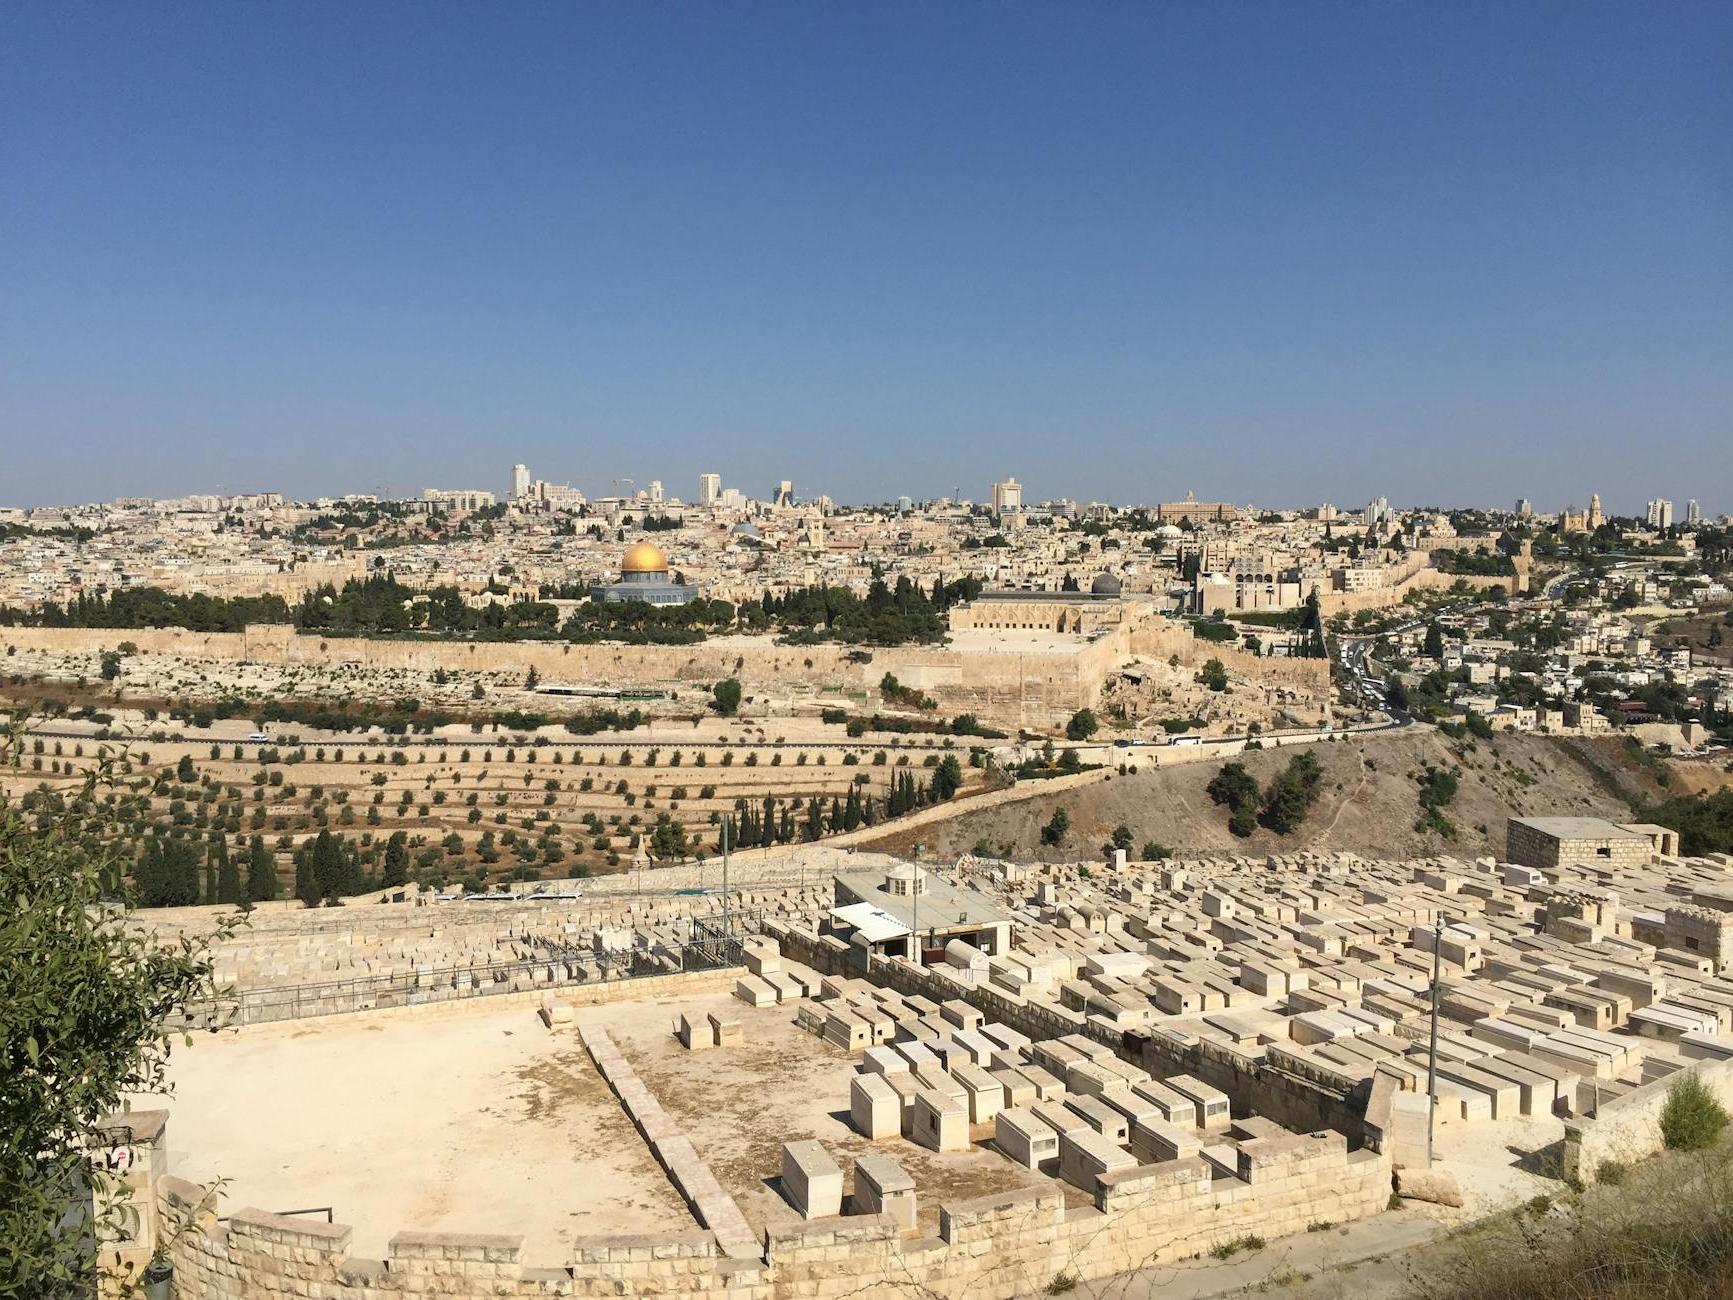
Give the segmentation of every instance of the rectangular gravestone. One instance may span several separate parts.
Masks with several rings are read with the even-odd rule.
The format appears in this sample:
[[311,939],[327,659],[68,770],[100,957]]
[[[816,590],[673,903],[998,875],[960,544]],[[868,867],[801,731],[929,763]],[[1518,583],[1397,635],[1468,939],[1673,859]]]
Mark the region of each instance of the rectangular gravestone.
[[916,1229],[917,1209],[915,1185],[911,1176],[898,1164],[887,1157],[870,1155],[857,1158],[855,1165],[855,1189],[853,1195],[853,1209],[856,1214],[889,1214],[902,1232],[908,1232]]
[[872,1140],[896,1136],[900,1133],[902,1104],[897,1092],[882,1075],[871,1073],[856,1074],[851,1082],[850,1099],[851,1122],[858,1132]]
[[817,1141],[805,1140],[783,1144],[782,1167],[782,1188],[787,1200],[807,1219],[834,1217],[841,1214],[843,1171]]

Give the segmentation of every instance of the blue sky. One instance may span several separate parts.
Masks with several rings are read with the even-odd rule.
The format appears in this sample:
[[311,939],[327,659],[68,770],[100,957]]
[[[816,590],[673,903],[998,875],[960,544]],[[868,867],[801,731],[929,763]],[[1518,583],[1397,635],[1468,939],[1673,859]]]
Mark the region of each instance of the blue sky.
[[409,4],[13,4],[0,20],[0,503],[269,487],[296,494],[503,485],[511,462],[595,492],[621,474],[689,496],[702,469],[762,495],[777,478],[848,501],[986,490],[990,478],[1015,473],[1031,495],[1146,501],[1183,494],[1275,503],[1578,501],[1635,511],[1652,494],[1733,511],[1733,6],[1718,4],[657,4]]

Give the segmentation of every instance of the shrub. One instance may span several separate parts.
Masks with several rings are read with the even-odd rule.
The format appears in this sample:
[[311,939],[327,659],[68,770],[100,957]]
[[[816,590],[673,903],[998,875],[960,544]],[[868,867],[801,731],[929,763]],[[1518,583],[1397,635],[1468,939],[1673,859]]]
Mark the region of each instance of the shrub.
[[1666,1148],[1677,1150],[1700,1150],[1714,1145],[1729,1121],[1727,1112],[1696,1073],[1688,1073],[1671,1087],[1660,1117],[1660,1127]]

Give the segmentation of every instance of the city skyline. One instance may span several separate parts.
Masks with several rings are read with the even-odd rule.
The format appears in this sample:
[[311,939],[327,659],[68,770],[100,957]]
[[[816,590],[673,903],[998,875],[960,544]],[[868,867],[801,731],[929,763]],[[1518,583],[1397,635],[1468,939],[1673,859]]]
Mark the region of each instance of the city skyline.
[[1733,92],[1714,61],[1732,22],[1724,6],[1672,5],[1664,23],[1640,8],[1268,9],[1254,22],[1197,10],[1105,5],[1064,26],[1039,6],[890,7],[820,18],[796,6],[679,14],[635,5],[434,12],[412,25],[388,11],[307,5],[232,22],[204,11],[20,10],[0,48],[0,107],[9,122],[0,417],[12,500],[34,503],[258,483],[302,497],[386,483],[494,481],[501,459],[566,466],[573,482],[645,474],[684,484],[718,459],[744,485],[790,477],[844,500],[945,492],[984,465],[1011,464],[1045,496],[1154,499],[1188,484],[1209,499],[1501,501],[1520,492],[1552,509],[1629,478],[1639,452],[1647,492],[1728,501],[1733,410],[1732,205]]
[[[794,487],[793,505],[808,506],[820,498],[844,508],[892,507],[904,498],[918,504],[951,500],[999,509],[997,491],[1009,487],[1009,508],[1036,508],[1046,503],[1100,504],[1123,509],[1151,506],[1197,494],[1190,486],[1139,498],[1091,498],[1033,491],[1012,472],[982,484],[980,468],[964,483],[918,495],[904,491],[885,498],[844,498],[788,479],[777,479],[761,491],[715,470],[691,475],[693,492],[681,491],[676,478],[624,475],[588,485],[557,473],[564,483],[541,479],[534,467],[516,461],[493,484],[484,473],[466,481],[414,486],[383,483],[300,495],[283,492],[271,484],[221,485],[160,494],[123,492],[109,499],[30,502],[0,499],[0,510],[74,508],[132,499],[171,501],[202,497],[231,498],[272,495],[299,502],[367,498],[410,503],[431,496],[465,497],[486,493],[503,505],[533,498],[538,489],[581,492],[584,502],[617,498],[652,505],[739,508],[748,503],[777,504],[777,493],[784,485]],[[1435,499],[1391,502],[1386,494],[1369,498],[1382,510],[1473,509],[1544,518],[1555,517],[1566,511],[1604,509],[1609,517],[1642,520],[1659,527],[1704,523],[1724,516],[1724,512],[1695,498],[1644,497],[1638,508],[1639,489],[1630,487],[1628,504],[1621,493],[1589,492],[1580,498],[1553,502],[1524,495],[1501,501]],[[1363,501],[1339,495],[1310,500],[1238,498],[1233,504],[1277,511],[1302,511],[1328,505],[1347,514],[1362,510]],[[573,508],[556,501],[542,505],[556,509]]]

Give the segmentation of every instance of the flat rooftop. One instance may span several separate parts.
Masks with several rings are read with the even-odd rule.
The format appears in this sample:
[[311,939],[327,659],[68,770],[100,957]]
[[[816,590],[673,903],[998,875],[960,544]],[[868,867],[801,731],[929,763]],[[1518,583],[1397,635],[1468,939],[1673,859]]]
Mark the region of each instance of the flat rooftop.
[[1512,818],[1513,822],[1539,831],[1550,836],[1561,839],[1607,838],[1645,838],[1638,833],[1604,819],[1592,817],[1545,816]]
[[887,871],[881,870],[837,872],[833,878],[840,892],[878,907],[908,929],[913,929],[917,919],[924,919],[923,931],[931,929],[953,929],[960,925],[979,927],[1011,923],[1012,916],[993,899],[974,889],[954,884],[933,872],[921,873],[925,888],[919,897],[919,917],[913,895],[891,893],[885,886]]

